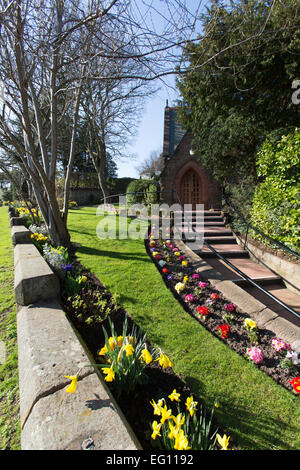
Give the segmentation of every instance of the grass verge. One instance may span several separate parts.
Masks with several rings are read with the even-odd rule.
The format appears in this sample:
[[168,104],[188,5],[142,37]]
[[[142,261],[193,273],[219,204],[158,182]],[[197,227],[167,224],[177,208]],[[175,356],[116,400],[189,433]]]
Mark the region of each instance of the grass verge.
[[0,358],[0,450],[6,450],[10,449],[15,450],[20,449],[19,397],[18,380],[18,364],[17,341],[16,310],[14,295],[14,258],[7,207],[0,207],[0,225],[1,229],[0,242],[0,345],[2,353],[5,352],[4,357]]
[[300,448],[300,407],[299,396],[294,396],[271,379],[212,335],[184,311],[181,306],[166,287],[158,271],[146,253],[143,240],[131,240],[98,239],[96,235],[96,227],[101,218],[96,216],[96,210],[92,207],[85,207],[70,212],[69,225],[72,241],[80,244],[77,253],[79,261],[93,272],[113,294],[119,294],[119,301],[145,333],[151,342],[164,350],[174,362],[174,370],[210,408],[217,397],[220,405],[216,412],[216,417],[220,424],[237,443],[240,448],[254,450],[273,449],[294,450]]

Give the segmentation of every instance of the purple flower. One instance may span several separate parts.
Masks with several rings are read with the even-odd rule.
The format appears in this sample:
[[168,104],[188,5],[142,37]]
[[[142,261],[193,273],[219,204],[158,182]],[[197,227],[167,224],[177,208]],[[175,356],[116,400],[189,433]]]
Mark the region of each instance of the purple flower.
[[74,266],[70,264],[62,264],[61,267],[61,269],[65,271],[65,272],[69,272],[74,269]]
[[173,275],[171,274],[169,275],[168,275],[167,279],[169,280],[173,280]]

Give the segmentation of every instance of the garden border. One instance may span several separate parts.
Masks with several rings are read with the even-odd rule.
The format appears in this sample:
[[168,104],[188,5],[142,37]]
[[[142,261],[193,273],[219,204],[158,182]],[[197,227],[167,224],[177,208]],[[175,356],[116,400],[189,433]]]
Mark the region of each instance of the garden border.
[[[21,450],[28,450],[132,450],[142,450],[141,445],[116,402],[99,371],[91,365],[93,361],[83,341],[70,323],[61,307],[59,281],[35,246],[28,241],[27,229],[14,220],[13,214],[9,211],[12,241],[14,245],[15,269],[15,295],[17,307],[17,325],[20,403],[21,437]],[[75,394],[66,393],[65,389],[70,382],[66,374],[74,375],[81,369],[78,375],[80,386]],[[16,232],[23,234],[19,238]]]
[[176,245],[183,253],[185,257],[196,272],[198,272],[205,279],[210,282],[215,289],[221,292],[228,301],[232,302],[251,317],[257,324],[259,328],[265,328],[271,331],[278,337],[290,344],[295,351],[300,352],[300,328],[283,318],[260,302],[233,282],[225,279],[218,271],[208,264],[205,260],[195,253],[181,240],[175,239]]

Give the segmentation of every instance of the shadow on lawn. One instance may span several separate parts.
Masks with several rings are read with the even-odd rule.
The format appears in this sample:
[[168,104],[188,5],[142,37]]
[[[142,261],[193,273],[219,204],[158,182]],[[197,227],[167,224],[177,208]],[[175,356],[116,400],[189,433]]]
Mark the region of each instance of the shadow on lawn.
[[96,248],[81,245],[77,250],[78,253],[81,253],[89,255],[95,255],[102,256],[115,259],[119,259],[128,261],[129,260],[142,261],[148,263],[152,263],[152,262],[146,254],[141,256],[137,255],[133,255],[132,252],[120,252],[116,251],[100,250]]
[[[228,400],[230,405],[220,403],[220,407],[215,410],[214,415],[219,426],[226,428],[227,435],[232,435],[231,441],[228,448],[236,446],[235,438],[236,418],[239,417],[239,432],[236,437],[239,446],[244,450],[256,450],[258,445],[260,450],[298,450],[297,444],[288,448],[286,442],[280,439],[280,430],[289,429],[291,434],[299,433],[299,429],[291,425],[287,421],[283,421],[270,416],[259,415],[251,412],[247,409],[241,406],[237,406],[233,401]],[[205,396],[205,388],[202,382],[194,377],[186,377],[185,380],[187,385],[200,397]],[[278,428],[278,435],[274,435],[274,428]],[[272,443],[272,448],[269,447]]]

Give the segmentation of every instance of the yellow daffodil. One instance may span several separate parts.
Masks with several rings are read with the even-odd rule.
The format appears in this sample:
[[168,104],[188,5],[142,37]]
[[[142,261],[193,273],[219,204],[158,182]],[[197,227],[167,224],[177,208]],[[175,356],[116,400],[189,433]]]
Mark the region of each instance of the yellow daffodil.
[[141,355],[141,359],[147,364],[151,363],[153,358],[152,357],[152,356],[146,347],[144,350],[143,348]]
[[175,401],[180,402],[180,394],[176,392],[176,389],[174,389],[172,393],[168,396],[171,401]]
[[80,282],[82,283],[86,283],[87,279],[87,277],[86,276],[82,276]]
[[116,341],[114,337],[110,337],[108,340],[109,345],[111,350],[114,350],[116,345]]
[[123,350],[126,352],[126,356],[130,356],[133,355],[134,349],[132,345],[128,343],[129,344],[127,344],[123,346]]
[[221,450],[228,450],[228,448],[230,436],[227,437],[225,433],[222,438],[218,433],[216,436],[216,438],[218,442],[221,447]]
[[183,430],[180,430],[176,437],[175,438],[174,449],[177,450],[187,450],[192,448],[188,446],[188,442],[187,435],[186,437]]
[[100,356],[102,356],[106,354],[107,354],[108,350],[106,345],[104,345],[101,349],[99,353]]
[[108,368],[104,368],[102,369],[104,374],[106,374],[106,376],[104,380],[108,382],[112,382],[113,381],[115,377],[115,373],[112,367]]
[[155,420],[152,424],[153,434],[152,432],[151,438],[155,440],[155,439],[157,436],[161,436],[160,431],[162,424],[163,423],[159,423],[156,421]]
[[184,276],[184,277],[183,281],[185,285],[188,281],[188,276],[186,276],[188,275]]
[[195,402],[193,396],[189,396],[191,397],[188,397],[185,404],[186,404],[186,407],[190,414],[190,416],[193,416],[197,408],[196,407],[198,403],[196,400]]
[[164,422],[172,417],[172,411],[171,409],[167,409],[167,405],[165,405],[165,406],[161,408],[161,423],[163,424]]
[[69,393],[73,393],[75,392],[77,387],[78,377],[77,375],[73,376],[65,376],[65,378],[67,378],[71,380],[71,384],[67,387],[65,391]]
[[118,336],[117,339],[117,343],[118,347],[121,347],[123,340],[123,336]]
[[173,364],[169,358],[168,357],[168,356],[162,353],[158,359],[155,360],[158,361],[159,361],[159,363],[163,368],[172,367],[173,365]]
[[156,415],[160,416],[162,411],[162,406],[164,402],[164,399],[161,399],[156,403],[153,398],[151,403],[150,401],[150,403],[154,409],[154,415]]
[[185,419],[185,415],[182,415],[182,413],[180,413],[175,417],[176,416],[172,416],[173,420],[175,423],[176,427],[180,428],[184,423]]

